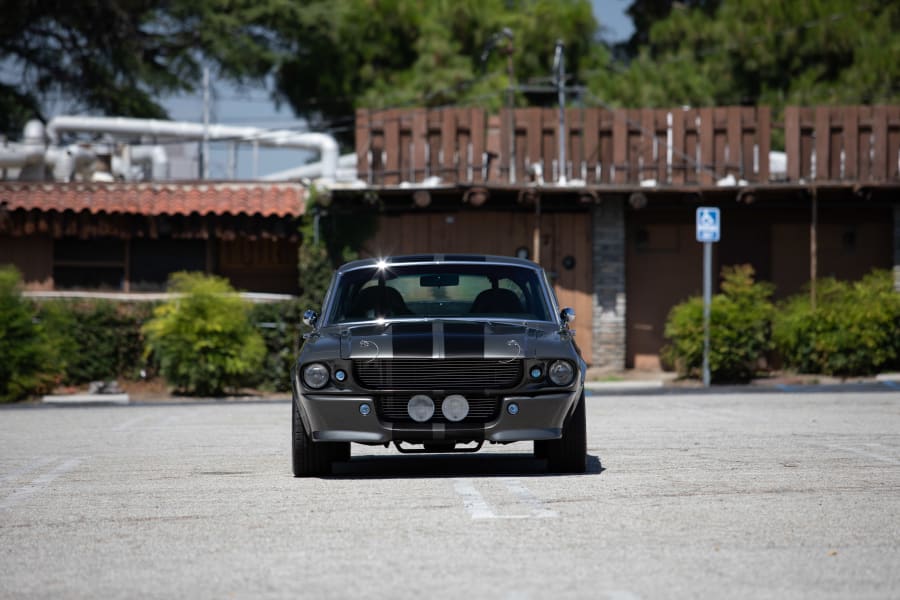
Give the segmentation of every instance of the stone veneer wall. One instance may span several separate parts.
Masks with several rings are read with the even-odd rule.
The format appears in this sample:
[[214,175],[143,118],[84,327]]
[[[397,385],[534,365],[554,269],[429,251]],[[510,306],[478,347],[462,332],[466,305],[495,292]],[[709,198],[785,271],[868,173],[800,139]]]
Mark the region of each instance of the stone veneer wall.
[[625,246],[625,199],[618,197],[606,197],[593,211],[593,330],[593,366],[607,371],[624,370],[626,361]]

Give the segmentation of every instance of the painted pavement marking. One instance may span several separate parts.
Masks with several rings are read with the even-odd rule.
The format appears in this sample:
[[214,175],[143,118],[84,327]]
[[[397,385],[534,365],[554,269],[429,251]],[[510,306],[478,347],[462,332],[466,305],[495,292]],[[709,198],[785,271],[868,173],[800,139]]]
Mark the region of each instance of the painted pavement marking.
[[881,454],[853,447],[829,444],[822,446],[834,450],[851,453],[870,458],[883,462],[896,465],[900,465],[900,460]]
[[12,481],[17,479],[22,476],[27,474],[55,461],[58,460],[58,457],[45,457],[0,476],[0,483],[4,483],[8,481]]
[[498,519],[526,519],[555,518],[559,516],[557,512],[545,506],[542,501],[526,488],[519,479],[510,479],[502,480],[509,492],[516,497],[520,504],[527,506],[531,511],[527,514],[498,515],[477,489],[471,479],[459,478],[454,480],[454,490],[462,498],[464,507],[473,520]]
[[8,509],[17,504],[44,490],[56,479],[62,475],[72,470],[80,464],[82,460],[81,458],[73,458],[67,460],[50,471],[39,476],[30,482],[16,489],[4,499],[0,501],[0,510]]

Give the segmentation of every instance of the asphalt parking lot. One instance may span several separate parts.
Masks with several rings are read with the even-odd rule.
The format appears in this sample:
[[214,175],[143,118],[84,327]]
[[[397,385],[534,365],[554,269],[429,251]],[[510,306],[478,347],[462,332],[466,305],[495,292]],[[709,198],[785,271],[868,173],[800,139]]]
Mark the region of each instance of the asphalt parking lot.
[[898,598],[900,588],[900,391],[848,391],[597,395],[588,398],[589,473],[576,476],[544,476],[543,463],[529,457],[530,445],[492,446],[475,455],[402,456],[391,450],[354,446],[354,457],[329,478],[295,479],[290,476],[290,405],[285,402],[166,404],[97,408],[5,408],[0,411],[0,597],[202,597],[510,598],[582,597],[627,600],[654,598]]

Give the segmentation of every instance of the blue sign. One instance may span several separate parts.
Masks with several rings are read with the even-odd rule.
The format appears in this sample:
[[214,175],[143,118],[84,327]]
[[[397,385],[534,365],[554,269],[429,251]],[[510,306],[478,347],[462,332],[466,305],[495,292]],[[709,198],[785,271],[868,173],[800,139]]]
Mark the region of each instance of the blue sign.
[[698,242],[720,242],[720,227],[721,223],[720,214],[720,209],[716,207],[698,207],[696,211],[696,238]]

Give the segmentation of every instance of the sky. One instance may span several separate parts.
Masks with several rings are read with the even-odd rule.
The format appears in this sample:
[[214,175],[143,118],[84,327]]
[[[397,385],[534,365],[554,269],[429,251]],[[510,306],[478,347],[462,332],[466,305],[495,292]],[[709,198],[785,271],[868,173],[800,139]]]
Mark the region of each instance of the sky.
[[[276,106],[265,90],[239,90],[224,82],[212,82],[211,122],[244,126],[256,126],[267,129],[280,128],[303,130],[305,123],[294,116],[292,110],[286,105]],[[257,169],[255,173],[252,152],[249,145],[238,147],[236,179],[248,179],[301,165],[309,159],[309,153],[299,150],[260,148]],[[624,12],[632,0],[590,0],[596,20],[604,27],[603,37],[612,42],[624,40],[631,35],[633,28],[630,18]],[[171,119],[179,121],[203,122],[202,90],[194,94],[171,97],[163,103]],[[224,144],[214,144],[211,150],[210,173],[211,179],[232,179],[229,170],[229,150]]]

